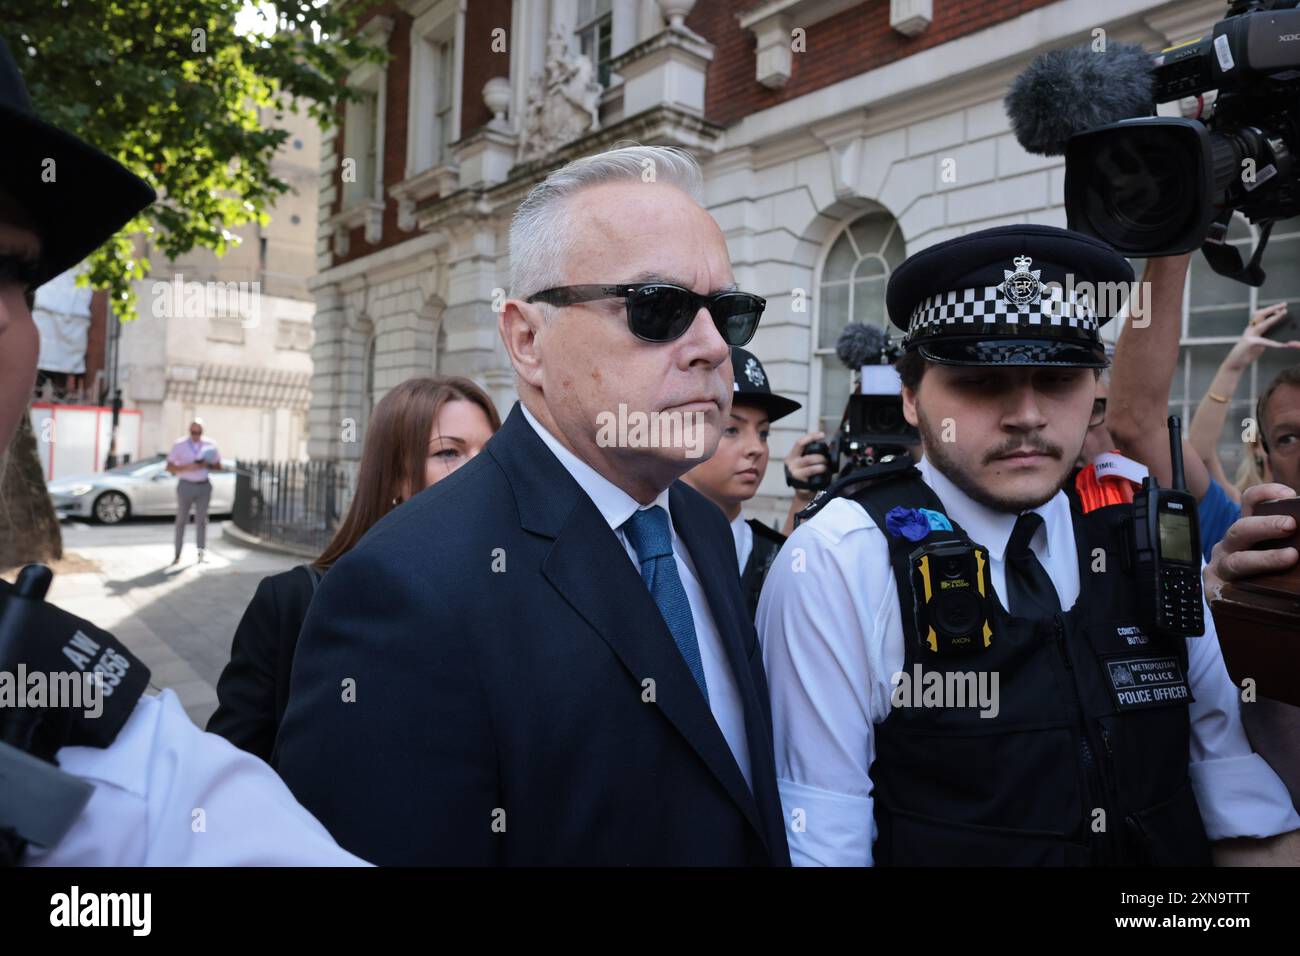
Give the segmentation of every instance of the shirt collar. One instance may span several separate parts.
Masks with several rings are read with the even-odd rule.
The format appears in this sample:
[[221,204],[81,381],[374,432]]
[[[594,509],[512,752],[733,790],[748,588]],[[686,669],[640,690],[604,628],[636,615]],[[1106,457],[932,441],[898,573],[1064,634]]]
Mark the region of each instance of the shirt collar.
[[521,401],[520,408],[528,423],[591,500],[611,529],[618,531],[637,509],[661,506],[668,513],[671,527],[671,511],[669,507],[669,489],[664,489],[650,505],[642,506],[639,502],[578,457],[564,445],[543,425],[532,414]]
[[[925,481],[940,499],[949,517],[964,529],[971,540],[987,548],[992,559],[1002,561],[1018,514],[998,511],[973,500],[925,457],[918,466]],[[1031,539],[1030,546],[1046,560],[1052,557],[1051,544],[1063,531],[1063,523],[1070,520],[1068,500],[1063,491],[1059,491],[1048,502],[1032,510],[1044,518],[1044,524]]]
[[739,548],[745,540],[753,536],[753,531],[746,518],[743,511],[730,523],[733,535],[737,542]]

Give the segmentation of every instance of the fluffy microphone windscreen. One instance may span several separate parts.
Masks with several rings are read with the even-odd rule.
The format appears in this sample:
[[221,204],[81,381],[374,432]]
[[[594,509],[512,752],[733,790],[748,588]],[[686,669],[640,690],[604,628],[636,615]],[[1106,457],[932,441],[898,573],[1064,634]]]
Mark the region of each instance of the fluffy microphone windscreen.
[[882,352],[888,341],[888,337],[882,329],[860,323],[848,323],[838,338],[836,346],[836,354],[846,368],[856,370],[865,364],[879,364]]
[[1102,53],[1085,46],[1049,51],[1036,57],[1012,83],[1004,102],[1015,136],[1027,152],[1044,155],[1061,155],[1069,138],[1075,134],[1129,118],[1151,115],[1154,111],[1154,84],[1151,55],[1138,44],[1110,42]]

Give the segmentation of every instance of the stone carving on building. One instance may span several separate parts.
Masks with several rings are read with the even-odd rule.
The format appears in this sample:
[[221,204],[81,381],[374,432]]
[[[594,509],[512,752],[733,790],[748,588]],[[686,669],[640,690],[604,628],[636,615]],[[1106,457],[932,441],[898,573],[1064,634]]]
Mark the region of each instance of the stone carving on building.
[[567,32],[557,28],[552,31],[547,44],[547,59],[543,70],[532,79],[523,119],[519,158],[520,163],[551,153],[582,135],[598,128],[598,106],[603,87],[596,81],[593,65],[588,57],[572,49]]

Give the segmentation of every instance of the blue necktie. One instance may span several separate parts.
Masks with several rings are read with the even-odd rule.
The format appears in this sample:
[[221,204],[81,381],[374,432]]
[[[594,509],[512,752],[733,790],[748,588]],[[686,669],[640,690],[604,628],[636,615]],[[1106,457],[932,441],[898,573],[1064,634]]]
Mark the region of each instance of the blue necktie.
[[642,577],[662,615],[686,664],[707,701],[708,692],[690,605],[679,575],[673,555],[668,513],[658,505],[637,511],[621,526],[638,555]]

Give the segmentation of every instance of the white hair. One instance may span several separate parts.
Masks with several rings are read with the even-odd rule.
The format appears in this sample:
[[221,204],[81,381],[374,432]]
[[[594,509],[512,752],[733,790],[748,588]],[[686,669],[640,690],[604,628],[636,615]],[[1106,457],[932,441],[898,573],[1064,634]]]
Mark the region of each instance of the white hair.
[[[699,165],[692,156],[679,148],[631,144],[575,160],[553,172],[531,190],[514,215],[509,232],[510,280],[511,295],[517,298],[525,297],[563,283],[573,232],[568,216],[568,199],[581,190],[609,183],[659,182],[675,186],[698,203],[702,202],[703,178]],[[606,281],[617,281],[620,277],[606,277]]]

